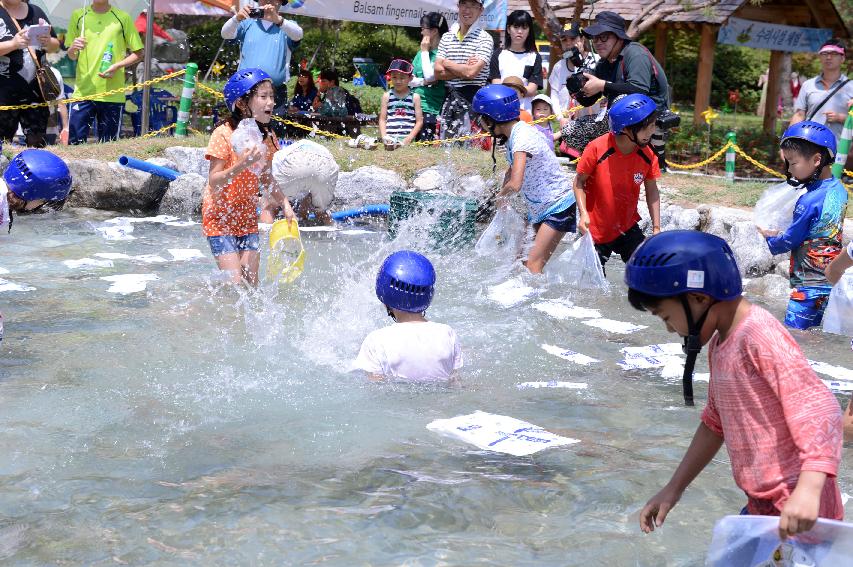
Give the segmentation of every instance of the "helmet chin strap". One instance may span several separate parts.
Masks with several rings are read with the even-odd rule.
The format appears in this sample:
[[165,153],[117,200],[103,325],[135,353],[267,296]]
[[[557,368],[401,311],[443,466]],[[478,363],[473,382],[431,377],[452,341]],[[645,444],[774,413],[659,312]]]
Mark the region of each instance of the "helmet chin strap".
[[821,152],[821,155],[820,163],[810,176],[804,180],[795,179],[790,173],[789,168],[789,161],[784,159],[786,182],[796,188],[809,185],[819,180],[823,170],[823,168],[832,163],[832,159],[828,157],[828,152],[825,150]]
[[686,406],[694,406],[693,387],[693,375],[696,359],[702,348],[700,333],[710,311],[710,307],[704,312],[698,320],[694,322],[686,294],[680,295],[688,325],[688,336],[684,338],[683,350],[687,356],[682,379],[684,401]]
[[629,128],[630,134],[625,134],[623,133],[619,135],[625,135],[630,141],[636,145],[641,148],[648,146],[648,142],[644,143],[639,142],[635,132]]
[[396,322],[396,317],[393,312],[391,308],[386,305],[386,307],[387,315],[391,318]]

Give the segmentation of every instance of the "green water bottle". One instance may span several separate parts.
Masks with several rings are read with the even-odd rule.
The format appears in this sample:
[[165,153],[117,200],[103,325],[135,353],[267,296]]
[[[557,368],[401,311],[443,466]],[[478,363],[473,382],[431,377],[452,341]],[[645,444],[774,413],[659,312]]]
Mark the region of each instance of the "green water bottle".
[[108,70],[112,63],[114,56],[114,51],[113,44],[111,41],[107,46],[107,47],[102,57],[102,60],[100,64],[99,72],[104,73]]

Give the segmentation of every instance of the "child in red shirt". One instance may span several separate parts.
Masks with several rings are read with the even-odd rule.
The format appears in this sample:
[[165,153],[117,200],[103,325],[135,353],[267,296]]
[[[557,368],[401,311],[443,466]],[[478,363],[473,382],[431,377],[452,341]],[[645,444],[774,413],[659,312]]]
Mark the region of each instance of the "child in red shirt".
[[[844,512],[836,477],[841,457],[842,423],[839,402],[817,377],[787,329],[767,311],[743,299],[740,274],[730,247],[722,239],[702,232],[676,230],[655,235],[639,246],[626,266],[625,279],[629,289],[628,300],[636,309],[649,311],[663,320],[669,331],[684,336],[694,358],[703,344],[710,343],[709,364],[711,373],[707,403],[700,424],[683,459],[667,485],[647,502],[640,515],[640,528],[647,533],[660,526],[694,478],[706,467],[724,443],[729,455],[735,482],[747,495],[747,504],[741,514],[780,515],[779,534],[781,538],[810,530],[818,517],[841,520]],[[685,377],[685,400],[692,399],[692,364],[689,357]]]
[[660,231],[660,200],[656,180],[661,176],[657,158],[648,145],[656,128],[657,108],[651,98],[641,94],[631,94],[616,100],[609,113],[611,132],[593,140],[584,150],[577,167],[574,188],[579,218],[577,231],[582,235],[590,231],[603,267],[614,251],[626,262],[645,237],[638,225],[640,218],[637,209],[641,183],[645,188],[647,204],[652,221],[654,235]]

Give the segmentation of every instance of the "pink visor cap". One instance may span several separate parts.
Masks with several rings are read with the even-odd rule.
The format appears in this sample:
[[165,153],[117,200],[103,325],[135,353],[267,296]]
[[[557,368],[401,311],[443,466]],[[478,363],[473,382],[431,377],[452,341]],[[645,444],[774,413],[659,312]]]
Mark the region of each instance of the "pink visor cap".
[[846,54],[845,50],[843,47],[836,45],[825,45],[819,49],[819,54],[826,53],[836,53],[845,56]]

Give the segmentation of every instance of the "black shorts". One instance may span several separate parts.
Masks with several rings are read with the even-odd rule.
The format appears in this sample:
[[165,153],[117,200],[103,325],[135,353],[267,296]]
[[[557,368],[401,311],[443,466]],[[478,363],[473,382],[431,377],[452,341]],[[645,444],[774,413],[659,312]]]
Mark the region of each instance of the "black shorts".
[[623,261],[627,263],[633,253],[645,239],[644,234],[637,223],[630,228],[614,240],[607,243],[595,244],[602,266],[607,262],[611,254],[615,252],[620,255]]
[[576,231],[576,205],[572,204],[571,206],[564,210],[553,214],[543,219],[541,223],[537,224],[536,226],[537,230],[541,224],[545,224],[557,231],[565,233]]

